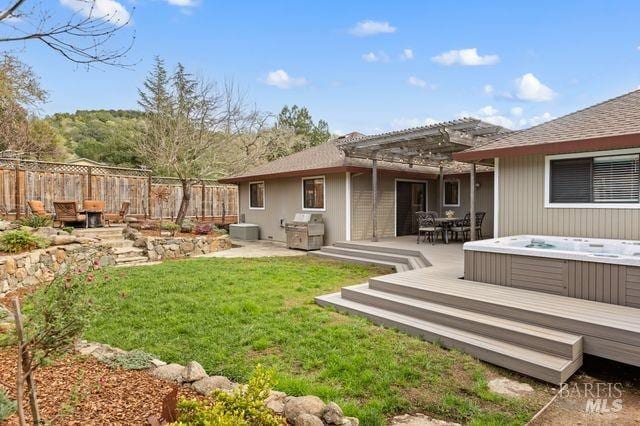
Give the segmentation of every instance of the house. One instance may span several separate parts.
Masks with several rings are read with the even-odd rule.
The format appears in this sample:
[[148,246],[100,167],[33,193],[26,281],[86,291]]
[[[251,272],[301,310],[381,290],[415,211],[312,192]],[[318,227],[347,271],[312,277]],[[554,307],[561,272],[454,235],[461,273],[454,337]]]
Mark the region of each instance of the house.
[[640,240],[640,171],[639,167],[640,145],[640,89],[519,132],[515,132],[484,145],[453,154],[454,159],[467,162],[483,161],[493,163],[495,176],[494,223],[496,236],[515,235],[551,235]]
[[[239,211],[245,222],[259,224],[261,239],[286,241],[284,223],[293,219],[297,212],[322,212],[326,230],[325,245],[335,242],[410,235],[418,232],[414,212],[430,210],[444,216],[445,211],[452,210],[461,218],[470,210],[470,164],[449,161],[452,152],[489,141],[493,136],[507,133],[507,129],[474,119],[461,119],[453,121],[376,135],[366,136],[358,134],[336,139],[257,167],[239,175],[221,179],[222,183],[236,183],[239,187]],[[482,224],[483,235],[490,236],[493,232],[493,168],[481,165],[473,167],[477,174],[475,197],[476,210],[488,213]],[[413,154],[413,160],[407,163],[396,157],[398,151],[403,155]],[[373,146],[377,154],[370,154]]]

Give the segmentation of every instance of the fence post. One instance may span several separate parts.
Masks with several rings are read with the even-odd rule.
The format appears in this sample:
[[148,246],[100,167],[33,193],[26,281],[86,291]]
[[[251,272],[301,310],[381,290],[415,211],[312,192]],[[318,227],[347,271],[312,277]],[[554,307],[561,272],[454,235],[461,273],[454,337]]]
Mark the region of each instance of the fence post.
[[88,165],[87,170],[87,198],[89,199],[93,199],[92,188],[92,167]]
[[151,198],[152,194],[151,195],[152,189],[152,178],[151,174],[149,174],[147,184],[147,211],[148,219],[152,219],[152,214],[151,210],[152,206]]
[[203,179],[202,184],[201,203],[201,216],[202,216],[201,220],[204,221],[206,216],[205,211],[205,194],[206,192],[205,183]]
[[20,218],[20,174],[19,159],[15,163],[15,185],[14,196],[15,212],[15,216],[16,220]]

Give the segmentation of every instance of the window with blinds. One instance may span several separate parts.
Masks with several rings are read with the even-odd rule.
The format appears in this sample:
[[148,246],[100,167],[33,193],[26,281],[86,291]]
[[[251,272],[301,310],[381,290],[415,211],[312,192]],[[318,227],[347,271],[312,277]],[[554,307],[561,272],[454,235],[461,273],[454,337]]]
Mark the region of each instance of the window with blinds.
[[550,161],[550,203],[636,203],[640,202],[640,157],[637,153],[631,155],[609,156],[569,159],[555,160]]

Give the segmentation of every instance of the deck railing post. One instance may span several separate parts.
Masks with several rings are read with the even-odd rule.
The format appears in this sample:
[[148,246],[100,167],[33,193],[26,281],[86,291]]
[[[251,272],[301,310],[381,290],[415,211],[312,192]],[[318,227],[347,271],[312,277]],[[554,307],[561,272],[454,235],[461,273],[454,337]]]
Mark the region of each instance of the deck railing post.
[[470,173],[470,240],[472,241],[476,240],[476,215],[475,200],[476,178],[476,164],[472,162]]
[[377,185],[378,187],[377,176],[377,160],[374,158],[372,161],[372,197],[373,201],[372,212],[372,241],[378,241],[377,228],[377,220],[378,202]]

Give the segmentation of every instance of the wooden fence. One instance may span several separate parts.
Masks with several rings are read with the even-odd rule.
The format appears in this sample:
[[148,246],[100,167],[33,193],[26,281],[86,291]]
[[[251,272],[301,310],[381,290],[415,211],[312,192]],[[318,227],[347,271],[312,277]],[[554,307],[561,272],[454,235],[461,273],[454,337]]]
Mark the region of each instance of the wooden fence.
[[[152,170],[35,161],[0,158],[0,211],[5,215],[19,217],[28,213],[27,200],[41,200],[48,211],[53,211],[53,200],[75,200],[80,204],[85,199],[104,200],[106,213],[117,213],[123,201],[130,201],[130,215],[147,218],[159,218],[161,213],[164,218],[175,218],[180,205],[182,194],[182,188],[179,179],[152,176]],[[237,187],[233,185],[223,185],[210,180],[204,180],[193,186],[190,206],[187,216],[219,223],[234,223],[237,218]],[[154,196],[160,186],[167,188],[170,195],[163,201]]]

